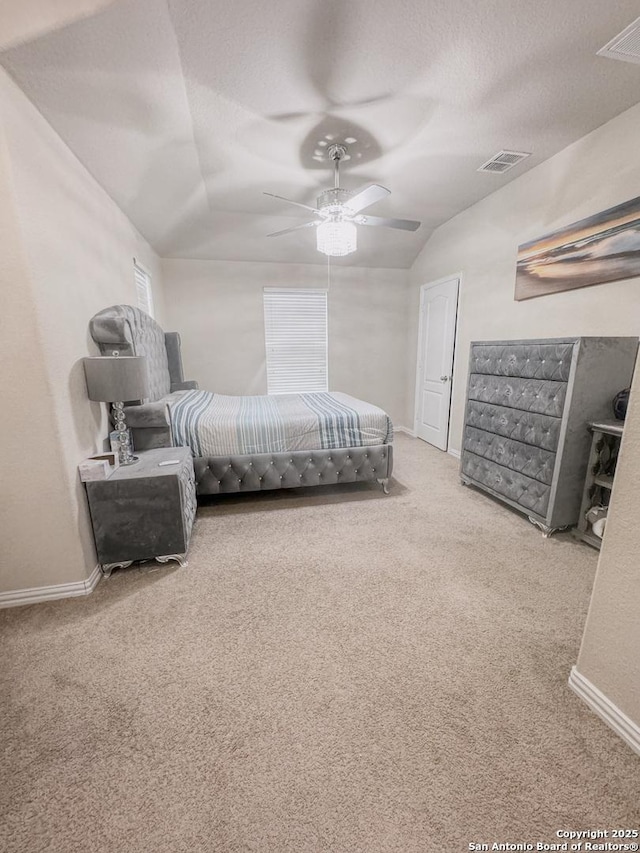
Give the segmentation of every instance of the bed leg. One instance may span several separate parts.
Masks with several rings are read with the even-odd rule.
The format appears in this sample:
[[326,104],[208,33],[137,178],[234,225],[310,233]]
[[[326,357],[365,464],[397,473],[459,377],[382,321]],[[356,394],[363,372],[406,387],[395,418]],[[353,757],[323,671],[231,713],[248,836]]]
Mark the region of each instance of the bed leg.
[[389,478],[377,478],[377,482],[382,486],[383,492],[385,495],[389,495],[390,491],[388,486],[389,480]]

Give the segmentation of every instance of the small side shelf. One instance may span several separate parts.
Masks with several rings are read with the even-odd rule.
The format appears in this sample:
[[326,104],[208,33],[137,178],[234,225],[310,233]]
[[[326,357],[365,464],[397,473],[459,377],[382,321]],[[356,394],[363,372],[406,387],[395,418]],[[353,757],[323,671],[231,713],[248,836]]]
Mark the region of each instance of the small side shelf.
[[613,476],[599,476],[594,478],[595,485],[599,486],[606,489],[610,491],[613,486]]
[[602,509],[606,515],[613,486],[617,461],[624,425],[624,421],[601,421],[589,423],[589,428],[592,432],[592,440],[578,525],[573,532],[575,537],[600,550],[602,539],[593,532],[592,525],[587,516],[593,509]]

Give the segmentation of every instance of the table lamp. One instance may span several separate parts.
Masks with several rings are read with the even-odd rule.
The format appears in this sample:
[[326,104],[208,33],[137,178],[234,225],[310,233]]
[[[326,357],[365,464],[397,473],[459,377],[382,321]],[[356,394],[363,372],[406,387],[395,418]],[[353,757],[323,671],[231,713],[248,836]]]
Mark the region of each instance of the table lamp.
[[149,390],[146,356],[120,356],[117,350],[110,356],[88,357],[84,358],[84,366],[89,400],[112,403],[113,416],[119,440],[119,457],[120,465],[131,465],[139,459],[131,454],[129,435],[126,425],[124,409],[124,401],[141,400],[148,396]]

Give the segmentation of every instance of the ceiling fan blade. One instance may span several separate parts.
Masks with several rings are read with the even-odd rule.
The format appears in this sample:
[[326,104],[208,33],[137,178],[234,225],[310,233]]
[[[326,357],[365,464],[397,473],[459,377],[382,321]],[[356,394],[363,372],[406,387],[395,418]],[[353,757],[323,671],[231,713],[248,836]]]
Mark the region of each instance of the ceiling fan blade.
[[323,220],[316,220],[292,227],[268,234],[267,237],[274,237],[279,236],[296,231],[310,227],[318,225]]
[[350,214],[354,214],[390,195],[390,191],[382,186],[376,184],[372,184],[356,192],[343,206]]
[[358,215],[354,220],[358,225],[377,226],[381,226],[415,232],[422,224],[418,221],[393,218],[387,218],[365,215]]
[[264,192],[263,194],[283,201],[289,204],[297,206],[309,211],[313,211],[317,216],[319,212],[318,209],[286,198],[269,192]]

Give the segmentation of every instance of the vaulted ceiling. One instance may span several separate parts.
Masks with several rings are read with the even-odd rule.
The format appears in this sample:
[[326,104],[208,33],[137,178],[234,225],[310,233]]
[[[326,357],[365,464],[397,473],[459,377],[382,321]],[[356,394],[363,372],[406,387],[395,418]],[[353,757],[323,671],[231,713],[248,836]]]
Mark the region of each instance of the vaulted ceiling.
[[[341,183],[351,189],[373,180],[390,188],[392,195],[366,212],[422,220],[423,226],[415,233],[359,228],[359,251],[341,262],[363,266],[409,267],[435,227],[640,100],[640,65],[597,57],[595,52],[638,16],[638,0],[479,0],[233,0],[125,0],[1,52],[0,62],[161,256],[308,263],[325,261],[315,248],[313,229],[269,239],[267,233],[305,221],[305,213],[262,195],[265,190],[308,204],[333,181],[321,142],[352,140]],[[532,156],[503,176],[477,173],[478,166],[502,148],[532,152]]]

